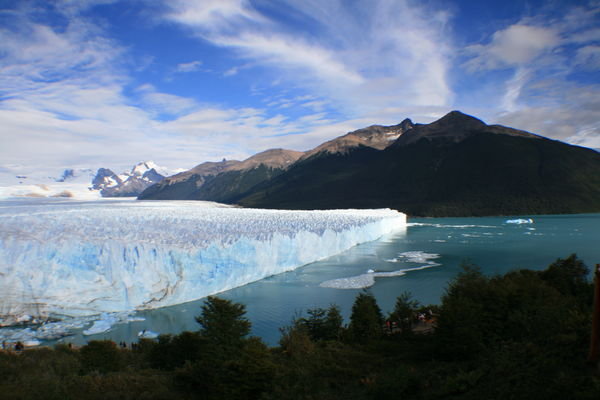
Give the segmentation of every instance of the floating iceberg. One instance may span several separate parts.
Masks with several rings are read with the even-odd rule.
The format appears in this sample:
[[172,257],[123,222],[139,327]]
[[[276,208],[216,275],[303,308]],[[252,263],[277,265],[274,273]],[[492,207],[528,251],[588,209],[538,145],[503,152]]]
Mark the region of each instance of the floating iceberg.
[[334,279],[323,282],[319,285],[322,287],[340,289],[358,289],[372,287],[375,283],[375,277],[389,277],[405,275],[406,270],[402,270],[389,272],[376,272],[372,270],[368,270],[367,273],[351,277]]
[[510,224],[529,224],[533,223],[533,219],[529,218],[525,219],[510,219],[505,221],[505,223]]
[[375,278],[393,277],[406,275],[407,272],[425,269],[440,265],[440,264],[433,263],[418,267],[402,269],[397,271],[385,272],[376,272],[372,270],[367,271],[367,273],[351,277],[334,279],[323,282],[319,285],[322,287],[340,289],[359,289],[371,287],[375,284]]
[[401,253],[395,258],[387,260],[385,261],[392,262],[396,262],[403,261],[411,263],[424,263],[430,265],[436,266],[440,264],[438,264],[429,260],[440,258],[440,255],[435,253],[429,253],[422,251],[409,251]]
[[154,339],[158,337],[160,335],[157,333],[152,331],[145,330],[138,332],[138,338],[149,339]]
[[394,263],[402,261],[410,263],[421,263],[426,264],[418,267],[409,268],[388,272],[377,272],[372,269],[367,270],[367,273],[355,276],[330,280],[320,283],[321,287],[340,289],[358,289],[372,287],[375,283],[375,278],[380,278],[402,276],[411,271],[421,270],[442,265],[429,260],[440,258],[440,254],[428,253],[421,251],[411,251],[400,253],[397,258],[386,260],[386,261]]
[[[36,318],[51,316],[62,318],[95,315],[105,312],[123,312],[179,304],[236,287],[322,259],[406,226],[406,215],[390,209],[367,210],[295,211],[244,209],[203,202],[143,202],[121,201],[81,202],[38,199],[40,201],[0,202],[0,324],[7,325],[26,315]],[[87,329],[88,334],[96,333],[110,325],[104,318],[104,322]]]
[[103,313],[100,319],[94,321],[91,327],[83,331],[83,335],[92,335],[106,332],[110,330],[114,324],[115,324],[120,320],[116,316],[111,314]]

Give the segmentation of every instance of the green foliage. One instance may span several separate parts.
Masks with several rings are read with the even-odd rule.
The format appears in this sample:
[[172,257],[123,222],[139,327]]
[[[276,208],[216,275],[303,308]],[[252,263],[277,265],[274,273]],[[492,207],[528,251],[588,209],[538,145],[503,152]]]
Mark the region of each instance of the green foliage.
[[589,273],[589,269],[575,254],[571,254],[567,259],[558,259],[553,263],[544,271],[539,275],[543,280],[556,289],[563,295],[578,297],[583,296],[583,301],[590,301],[589,290],[590,283],[588,279]]
[[367,292],[362,292],[357,297],[353,305],[350,319],[349,330],[349,334],[352,341],[362,343],[366,343],[379,338],[383,335],[383,316],[374,296]]
[[121,353],[114,342],[107,340],[95,340],[90,342],[80,350],[81,362],[83,370],[87,372],[96,371],[100,373],[105,373],[115,371],[119,371],[122,367],[122,362]]
[[300,358],[305,357],[310,354],[315,350],[315,345],[311,338],[307,328],[297,320],[290,326],[280,328],[281,336],[279,342],[280,347],[283,353],[292,358]]
[[268,181],[284,172],[283,168],[272,168],[261,164],[253,168],[246,170],[227,171],[210,178],[203,185],[196,189],[187,196],[188,199],[201,200],[207,200],[228,203],[232,203],[256,186]]
[[598,380],[582,378],[586,375],[584,361],[586,348],[589,343],[590,311],[591,301],[584,305],[580,299],[589,296],[592,287],[586,282],[585,267],[574,255],[564,260],[559,260],[542,272],[524,270],[514,271],[503,276],[489,277],[483,276],[479,270],[468,267],[451,283],[440,308],[438,326],[434,336],[438,345],[437,356],[460,366],[459,373],[449,374],[440,387],[440,396],[457,395],[472,398],[509,398],[517,394],[525,398],[575,398],[572,393],[577,390],[583,399],[594,393],[599,396]]
[[343,318],[339,306],[335,305],[331,305],[327,310],[326,317],[324,323],[324,334],[322,338],[325,340],[335,340],[340,339],[343,331]]
[[275,372],[275,367],[271,360],[268,348],[257,338],[243,340],[238,353],[228,359],[206,358],[193,362],[189,362],[175,372],[175,382],[182,393],[191,393],[192,398],[207,399],[250,399],[259,398],[261,394],[269,389]]
[[331,305],[328,309],[319,308],[315,308],[307,310],[308,317],[296,319],[293,324],[302,327],[308,335],[312,341],[333,340],[339,339],[342,331],[343,319],[339,307],[336,305]]
[[396,322],[400,328],[402,333],[405,334],[412,333],[412,327],[416,318],[417,310],[419,307],[419,302],[413,299],[411,292],[403,292],[397,299],[394,310],[390,315],[389,320],[392,322]]
[[154,368],[166,370],[171,370],[184,365],[186,361],[196,361],[202,357],[202,352],[206,350],[207,340],[198,333],[194,332],[183,332],[178,335],[159,335],[157,343],[145,343],[148,348],[145,352],[148,358],[149,364]]
[[210,344],[227,347],[238,347],[242,345],[244,337],[250,333],[251,325],[250,321],[245,316],[246,311],[244,305],[214,296],[209,296],[202,307],[201,315],[196,317],[196,321],[201,325],[200,335],[207,340]]

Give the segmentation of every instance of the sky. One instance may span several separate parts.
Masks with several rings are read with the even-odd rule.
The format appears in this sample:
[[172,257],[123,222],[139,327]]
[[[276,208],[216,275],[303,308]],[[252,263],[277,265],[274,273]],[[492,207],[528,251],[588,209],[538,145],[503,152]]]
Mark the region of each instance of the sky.
[[506,0],[477,1],[429,0],[0,0],[0,172],[39,169],[107,167],[120,172],[145,159],[170,168],[190,168],[202,162],[244,158],[272,147],[304,151],[347,132],[374,124],[393,125],[407,118],[426,124],[456,109],[490,123],[514,127],[573,144],[600,149],[600,1]]

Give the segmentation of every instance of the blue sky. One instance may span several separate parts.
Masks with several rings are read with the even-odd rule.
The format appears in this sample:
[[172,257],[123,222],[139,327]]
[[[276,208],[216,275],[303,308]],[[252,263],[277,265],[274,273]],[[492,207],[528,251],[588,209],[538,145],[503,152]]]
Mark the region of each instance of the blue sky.
[[205,161],[243,158],[275,146],[304,151],[334,137],[371,124],[395,124],[408,117],[415,122],[428,123],[455,109],[477,116],[487,122],[508,125],[574,144],[600,148],[600,1],[520,1],[296,0],[84,0],[28,1],[0,0],[0,169],[84,167],[108,167],[120,171],[141,160],[153,160],[162,166],[188,168]]

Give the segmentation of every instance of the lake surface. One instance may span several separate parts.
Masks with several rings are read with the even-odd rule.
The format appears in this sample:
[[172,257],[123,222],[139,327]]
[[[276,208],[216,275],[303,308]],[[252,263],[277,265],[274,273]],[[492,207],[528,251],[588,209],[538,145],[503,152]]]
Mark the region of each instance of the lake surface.
[[[339,305],[347,322],[354,299],[362,289],[343,289],[321,286],[325,282],[342,278],[357,277],[354,281],[363,282],[368,274],[374,275],[375,284],[367,289],[375,295],[384,314],[392,310],[397,296],[406,291],[412,292],[414,298],[425,304],[439,303],[447,284],[461,271],[461,264],[468,262],[479,265],[485,274],[494,275],[521,268],[542,270],[558,258],[564,258],[575,252],[590,268],[600,261],[600,214],[583,214],[579,215],[558,215],[509,217],[410,219],[406,230],[355,247],[341,254],[316,262],[293,271],[264,279],[220,294],[225,298],[247,305],[247,314],[253,325],[252,334],[259,336],[269,345],[276,345],[279,339],[279,328],[289,324],[293,317],[315,307],[326,307],[334,303]],[[155,310],[138,312],[135,316],[145,320],[115,325],[110,331],[99,335],[83,336],[80,329],[75,335],[60,340],[80,344],[92,339],[110,339],[116,341],[134,342],[142,330],[160,333],[178,333],[184,330],[195,330],[199,327],[193,318],[200,313],[202,300]],[[402,276],[376,277],[380,273],[407,270]]]

